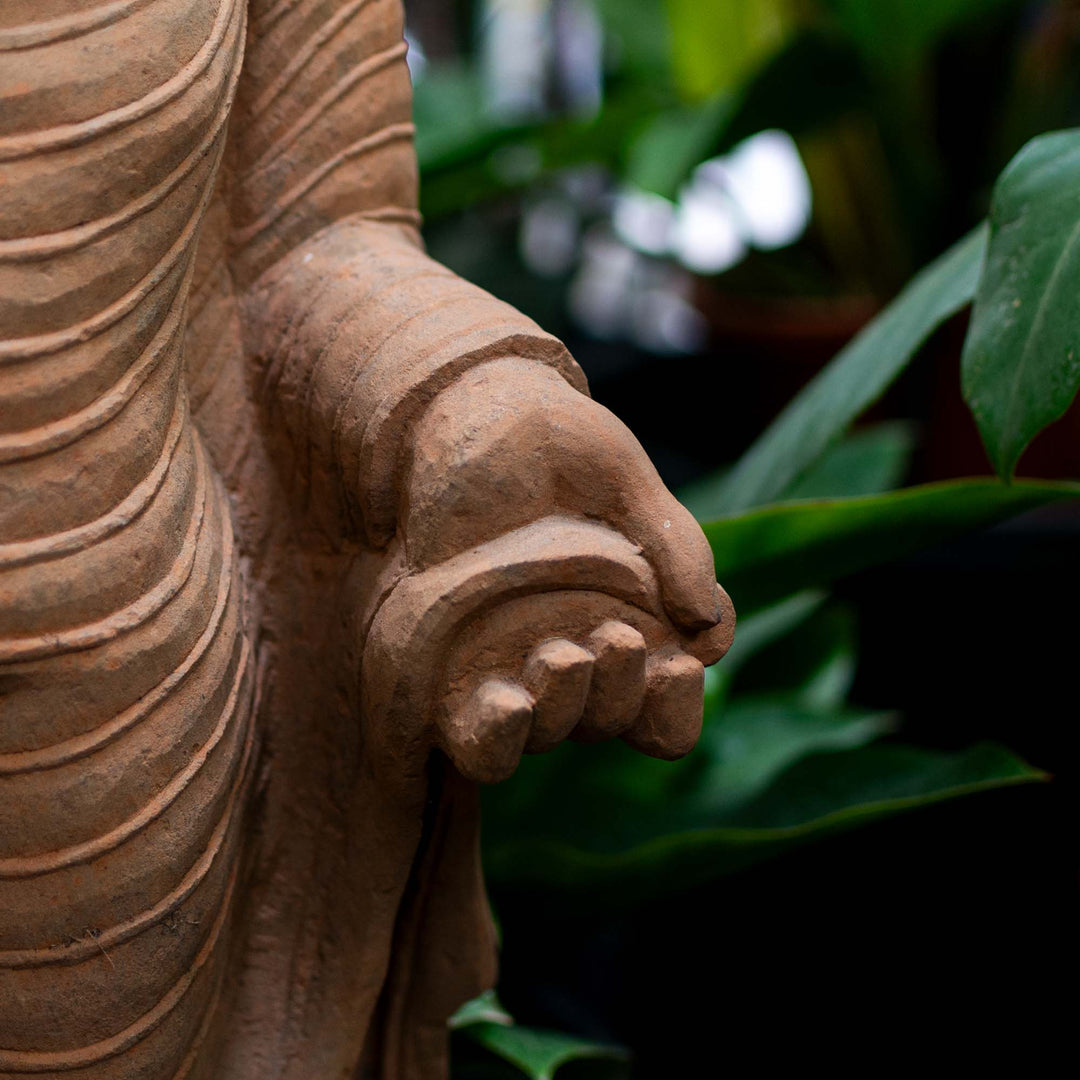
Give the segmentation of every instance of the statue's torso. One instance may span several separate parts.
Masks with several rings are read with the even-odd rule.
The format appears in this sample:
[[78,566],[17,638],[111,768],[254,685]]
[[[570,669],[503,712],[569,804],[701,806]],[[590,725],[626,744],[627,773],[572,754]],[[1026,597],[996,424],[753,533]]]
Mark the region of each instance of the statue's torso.
[[190,1072],[221,985],[246,792],[252,773],[256,663],[244,623],[243,587],[226,494],[191,418],[183,357],[189,291],[202,214],[212,196],[243,46],[244,0],[179,0],[102,4],[17,0],[0,11],[0,474],[0,1028],[0,1076],[46,1075],[157,1080]]

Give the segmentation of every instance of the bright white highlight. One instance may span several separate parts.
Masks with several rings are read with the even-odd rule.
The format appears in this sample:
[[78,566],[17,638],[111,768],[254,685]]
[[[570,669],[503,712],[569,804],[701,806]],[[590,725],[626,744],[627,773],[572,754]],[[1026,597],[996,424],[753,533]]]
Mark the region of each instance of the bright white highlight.
[[781,130],[766,130],[741,142],[729,154],[701,163],[680,191],[676,205],[652,193],[631,189],[617,195],[613,212],[613,226],[618,237],[638,251],[655,256],[672,255],[690,270],[702,274],[718,274],[739,262],[750,248],[773,251],[797,241],[810,221],[812,198],[810,183],[793,138]]

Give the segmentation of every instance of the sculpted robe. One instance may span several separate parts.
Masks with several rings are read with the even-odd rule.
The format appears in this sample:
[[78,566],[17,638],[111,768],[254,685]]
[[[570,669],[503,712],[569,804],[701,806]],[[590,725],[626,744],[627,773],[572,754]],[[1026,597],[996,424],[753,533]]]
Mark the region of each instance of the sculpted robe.
[[523,750],[542,751],[564,737],[624,737],[646,752],[672,757],[689,749],[700,721],[701,670],[729,644],[734,620],[699,529],[666,491],[628,432],[588,398],[584,378],[562,346],[525,318],[426,259],[419,240],[409,87],[398,0],[4,0],[0,7],[0,1078],[43,1076],[89,1080],[400,1078],[444,1076],[447,1015],[494,980],[494,945],[479,872],[475,783],[507,776]]

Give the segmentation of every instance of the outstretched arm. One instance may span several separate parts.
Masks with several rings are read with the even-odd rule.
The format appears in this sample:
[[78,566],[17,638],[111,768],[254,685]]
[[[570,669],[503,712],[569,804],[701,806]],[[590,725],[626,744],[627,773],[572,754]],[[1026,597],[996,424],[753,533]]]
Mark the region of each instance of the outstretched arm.
[[[560,343],[512,308],[460,279],[425,255],[415,229],[415,159],[411,148],[410,95],[397,0],[281,1],[252,7],[247,80],[239,92],[233,191],[245,341],[269,413],[288,433],[288,471],[327,533],[342,545],[366,550],[358,630],[368,654],[388,649],[375,676],[365,675],[367,710],[394,699],[376,690],[399,665],[416,684],[426,642],[440,641],[425,698],[385,706],[399,719],[379,722],[397,744],[411,741],[404,716],[424,713],[431,733],[465,774],[491,780],[511,772],[522,749],[544,749],[568,733],[586,739],[622,735],[647,752],[672,757],[689,750],[700,721],[701,668],[724,653],[734,625],[729,601],[714,581],[711,553],[697,524],[667,491],[637,442],[617,419],[589,399],[583,374]],[[481,636],[496,600],[517,603],[528,633],[447,656],[455,641]],[[433,609],[466,584],[443,579],[472,552],[471,574],[487,583],[432,630]],[[390,622],[383,602],[411,592],[408,616],[397,611],[394,635],[410,641],[411,657],[377,644]],[[609,605],[619,574],[637,576],[639,591]],[[522,608],[521,592],[547,596]],[[413,584],[427,576],[443,593]]]

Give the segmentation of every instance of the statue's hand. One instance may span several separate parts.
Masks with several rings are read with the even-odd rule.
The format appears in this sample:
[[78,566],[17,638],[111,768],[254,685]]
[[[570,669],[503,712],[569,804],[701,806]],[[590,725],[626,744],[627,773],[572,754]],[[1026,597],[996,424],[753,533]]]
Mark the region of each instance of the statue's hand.
[[247,339],[264,396],[280,414],[308,506],[324,520],[326,531],[364,549],[355,566],[365,736],[374,741],[369,761],[387,763],[387,775],[413,778],[436,742],[468,777],[493,781],[512,772],[522,752],[547,749],[568,736],[589,740],[620,736],[647,753],[673,758],[689,751],[700,728],[703,666],[720,658],[732,638],[735,613],[715,579],[711,551],[695,520],[668,492],[637,441],[623,424],[584,393],[584,378],[561,344],[521,314],[427,258],[414,236],[389,225],[353,220],[326,229],[268,272],[246,296]]
[[694,519],[668,492],[635,438],[611,413],[573,388],[555,370],[533,362],[507,358],[473,367],[434,399],[414,429],[399,516],[399,561],[405,573],[377,612],[364,654],[365,708],[384,713],[377,726],[400,733],[418,715],[465,776],[489,782],[512,773],[522,753],[548,750],[566,737],[592,741],[620,736],[649,755],[678,758],[692,747],[701,723],[703,665],[718,660],[730,643],[735,616],[726,595],[715,582],[711,551]]

